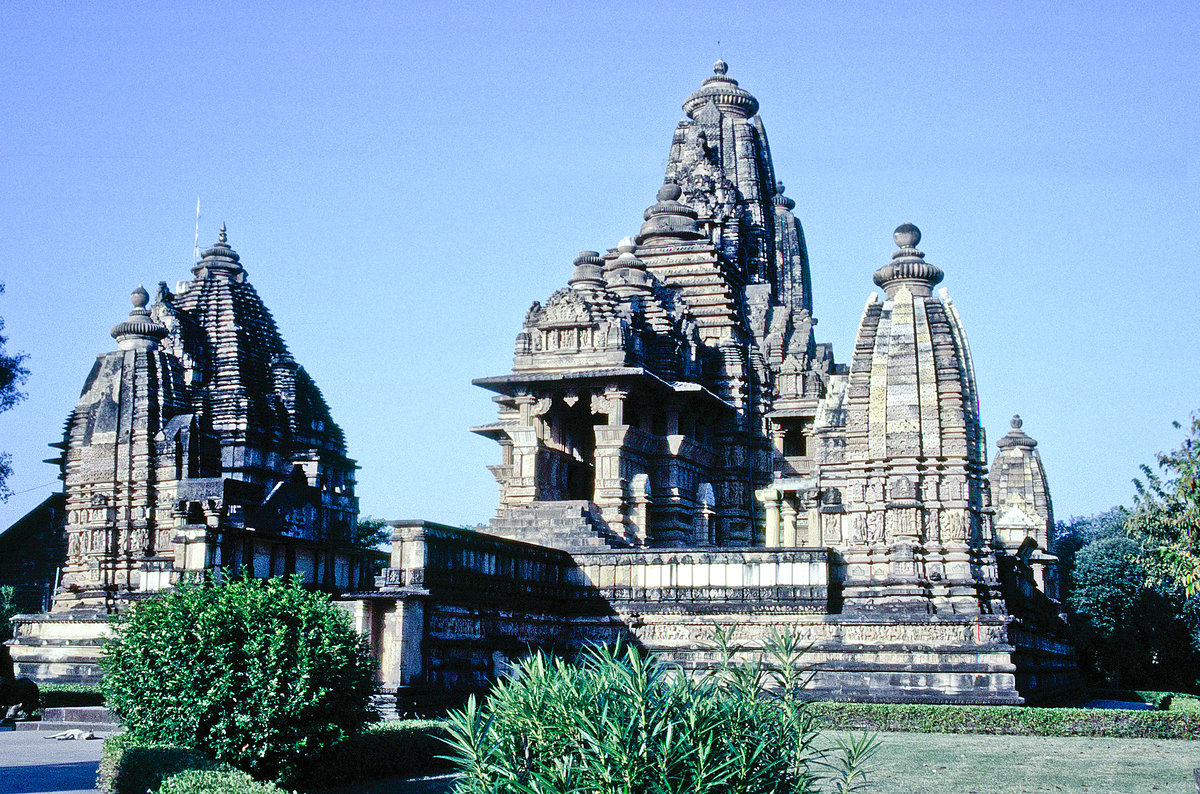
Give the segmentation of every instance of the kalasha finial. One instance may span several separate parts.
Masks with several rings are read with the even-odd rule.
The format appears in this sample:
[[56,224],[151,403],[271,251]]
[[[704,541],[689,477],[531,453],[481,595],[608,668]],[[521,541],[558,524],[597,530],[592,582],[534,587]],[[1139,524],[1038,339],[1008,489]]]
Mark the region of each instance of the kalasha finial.
[[141,284],[130,295],[132,308],[127,319],[113,327],[110,333],[117,340],[119,350],[125,351],[134,350],[153,350],[161,339],[167,335],[168,329],[152,319],[149,311],[145,308],[149,301],[149,294]]
[[659,190],[656,195],[656,200],[660,202],[669,201],[676,201],[682,196],[682,190],[675,182],[666,182]]
[[718,59],[713,65],[713,70],[716,75],[725,75],[728,69],[727,64],[724,60]]
[[921,239],[921,233],[918,227],[910,222],[905,222],[895,229],[893,237],[896,244],[901,248],[915,248],[919,243]]
[[1010,422],[1011,430],[1003,437],[997,441],[997,446],[1003,449],[1018,447],[1032,449],[1037,446],[1037,442],[1026,434],[1022,429],[1023,421],[1019,415],[1014,414]]
[[131,293],[130,299],[133,306],[138,314],[142,313],[149,301],[149,294],[140,283],[137,288]]
[[219,233],[219,243],[223,244],[227,244],[227,235],[226,226],[223,221]]

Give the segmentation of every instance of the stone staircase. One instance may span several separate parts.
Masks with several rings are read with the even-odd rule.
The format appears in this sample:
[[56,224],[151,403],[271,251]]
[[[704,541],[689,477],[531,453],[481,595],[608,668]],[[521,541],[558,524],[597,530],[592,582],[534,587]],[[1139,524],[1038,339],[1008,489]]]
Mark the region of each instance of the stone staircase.
[[489,522],[488,533],[502,537],[571,552],[617,548],[628,548],[632,545],[622,536],[612,531],[600,515],[600,511],[593,503],[583,500],[536,502],[515,508],[504,508]]

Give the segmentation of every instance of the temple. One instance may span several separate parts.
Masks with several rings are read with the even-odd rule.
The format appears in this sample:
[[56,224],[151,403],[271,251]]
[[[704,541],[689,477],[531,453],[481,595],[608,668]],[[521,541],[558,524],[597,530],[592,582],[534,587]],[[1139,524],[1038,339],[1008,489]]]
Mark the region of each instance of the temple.
[[[789,633],[808,647],[812,696],[847,700],[1013,704],[1052,699],[1078,687],[1074,653],[1060,610],[1048,480],[1034,442],[1015,418],[989,471],[973,361],[963,320],[942,283],[947,274],[921,250],[921,230],[906,222],[893,231],[894,250],[859,275],[877,286],[864,305],[853,350],[842,360],[814,335],[816,305],[803,229],[777,175],[756,100],[720,62],[682,106],[685,116],[672,133],[664,178],[634,233],[607,250],[585,250],[561,268],[561,287],[530,307],[516,338],[511,372],[474,381],[494,394],[497,419],[472,430],[498,442],[499,509],[487,525],[473,531],[424,521],[394,521],[389,562],[373,580],[370,553],[352,545],[356,514],[353,462],[316,386],[290,355],[224,233],[195,265],[193,281],[154,297],[138,289],[129,318],[112,329],[119,350],[101,355],[68,422],[61,451],[66,504],[46,503],[44,514],[65,516],[65,563],[55,593],[50,612],[19,619],[12,653],[23,673],[87,678],[95,660],[69,637],[97,637],[105,614],[194,574],[241,568],[260,576],[294,573],[335,593],[373,647],[383,693],[397,712],[485,688],[534,646],[570,655],[591,643],[633,642],[687,671],[702,671],[721,659],[711,640],[721,630],[740,659],[760,653],[774,635]],[[34,537],[37,521],[29,520],[20,537]]]
[[[922,232],[909,222],[894,230],[895,251],[872,274],[877,288],[864,307],[854,348],[843,364],[814,336],[814,296],[803,229],[775,171],[757,101],[719,63],[682,107],[686,116],[673,132],[664,180],[638,231],[606,251],[584,250],[564,272],[567,284],[530,308],[516,339],[512,372],[474,382],[495,393],[498,421],[472,429],[499,442],[499,508],[483,536],[420,522],[398,522],[392,563],[380,583],[396,600],[361,617],[404,648],[383,678],[408,686],[452,687],[485,679],[497,646],[469,635],[570,648],[624,636],[692,670],[707,664],[706,638],[720,625],[750,654],[773,632],[793,632],[811,644],[814,695],[849,699],[1013,703],[1059,695],[1076,684],[1074,660],[1057,601],[1046,478],[1031,440],[1016,428],[1004,439],[990,480],[974,367],[960,312],[940,284],[946,275],[918,249]],[[544,578],[545,600],[527,598],[515,578]],[[419,614],[429,629],[401,628],[399,613]],[[461,593],[469,570],[478,594]]]
[[292,359],[271,315],[251,284],[223,226],[217,243],[203,252],[190,282],[181,282],[174,293],[161,283],[154,299],[140,285],[132,294],[130,315],[111,330],[118,349],[99,355],[65,428],[57,460],[64,486],[63,507],[42,521],[46,536],[65,539],[51,608],[43,614],[18,616],[10,651],[18,672],[43,680],[95,680],[95,659],[109,614],[191,576],[240,570],[259,577],[294,573],[312,585],[336,593],[364,587],[374,576],[372,553],[353,545],[358,508],[354,490],[356,463],[348,457],[343,435],[311,377]]

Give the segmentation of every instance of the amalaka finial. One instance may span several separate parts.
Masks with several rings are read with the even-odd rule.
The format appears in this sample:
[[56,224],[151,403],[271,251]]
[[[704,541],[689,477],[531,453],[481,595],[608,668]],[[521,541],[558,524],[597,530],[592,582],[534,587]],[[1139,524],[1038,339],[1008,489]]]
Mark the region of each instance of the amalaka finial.
[[883,287],[890,299],[901,286],[906,286],[913,296],[924,297],[931,295],[932,287],[944,280],[944,273],[939,267],[924,261],[924,253],[916,248],[922,237],[920,229],[909,221],[897,227],[893,234],[893,239],[899,250],[892,252],[891,263],[882,267],[875,272],[873,279],[876,284]]
[[223,244],[227,244],[227,235],[226,226],[223,221],[219,231],[219,243]]
[[150,311],[145,308],[149,301],[149,294],[141,284],[131,292],[130,299],[132,307],[126,320],[113,327],[110,333],[117,340],[119,350],[125,351],[134,350],[154,350],[159,341],[168,334],[167,328],[153,320],[150,315]]
[[726,75],[728,67],[726,62],[722,59],[718,59],[713,65],[713,70],[716,75]]
[[775,206],[791,211],[797,203],[784,195],[785,187],[783,181],[776,181],[775,186],[775,194],[772,201]]

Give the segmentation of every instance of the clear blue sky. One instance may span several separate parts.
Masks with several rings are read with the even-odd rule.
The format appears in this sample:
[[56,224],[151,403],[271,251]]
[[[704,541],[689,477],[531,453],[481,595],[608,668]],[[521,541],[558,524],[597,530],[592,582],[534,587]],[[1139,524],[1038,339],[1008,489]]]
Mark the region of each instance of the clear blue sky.
[[115,348],[107,330],[126,315],[132,287],[190,278],[195,198],[202,201],[201,245],[212,243],[221,221],[297,359],[318,381],[362,468],[358,489],[364,514],[475,524],[495,510],[494,443],[466,431],[495,417],[489,395],[468,381],[509,371],[514,339],[528,305],[565,284],[576,251],[610,247],[637,228],[658,187],[680,104],[722,55],[736,79],[759,98],[776,165],[807,232],[820,338],[847,362],[873,271],[890,257],[892,228],[906,220],[921,226],[926,257],[943,268],[972,345],[991,451],[1015,411],[1040,444],[1059,518],[1130,502],[1138,466],[1183,438],[1170,424],[1200,407],[1200,275],[1200,3],[1173,3],[544,3],[331,4],[0,2],[0,217],[5,238],[0,305],[12,349],[29,353],[28,400],[0,418],[0,449],[13,453],[15,498],[0,507],[1,528],[48,494],[56,472],[44,463],[97,353]]

